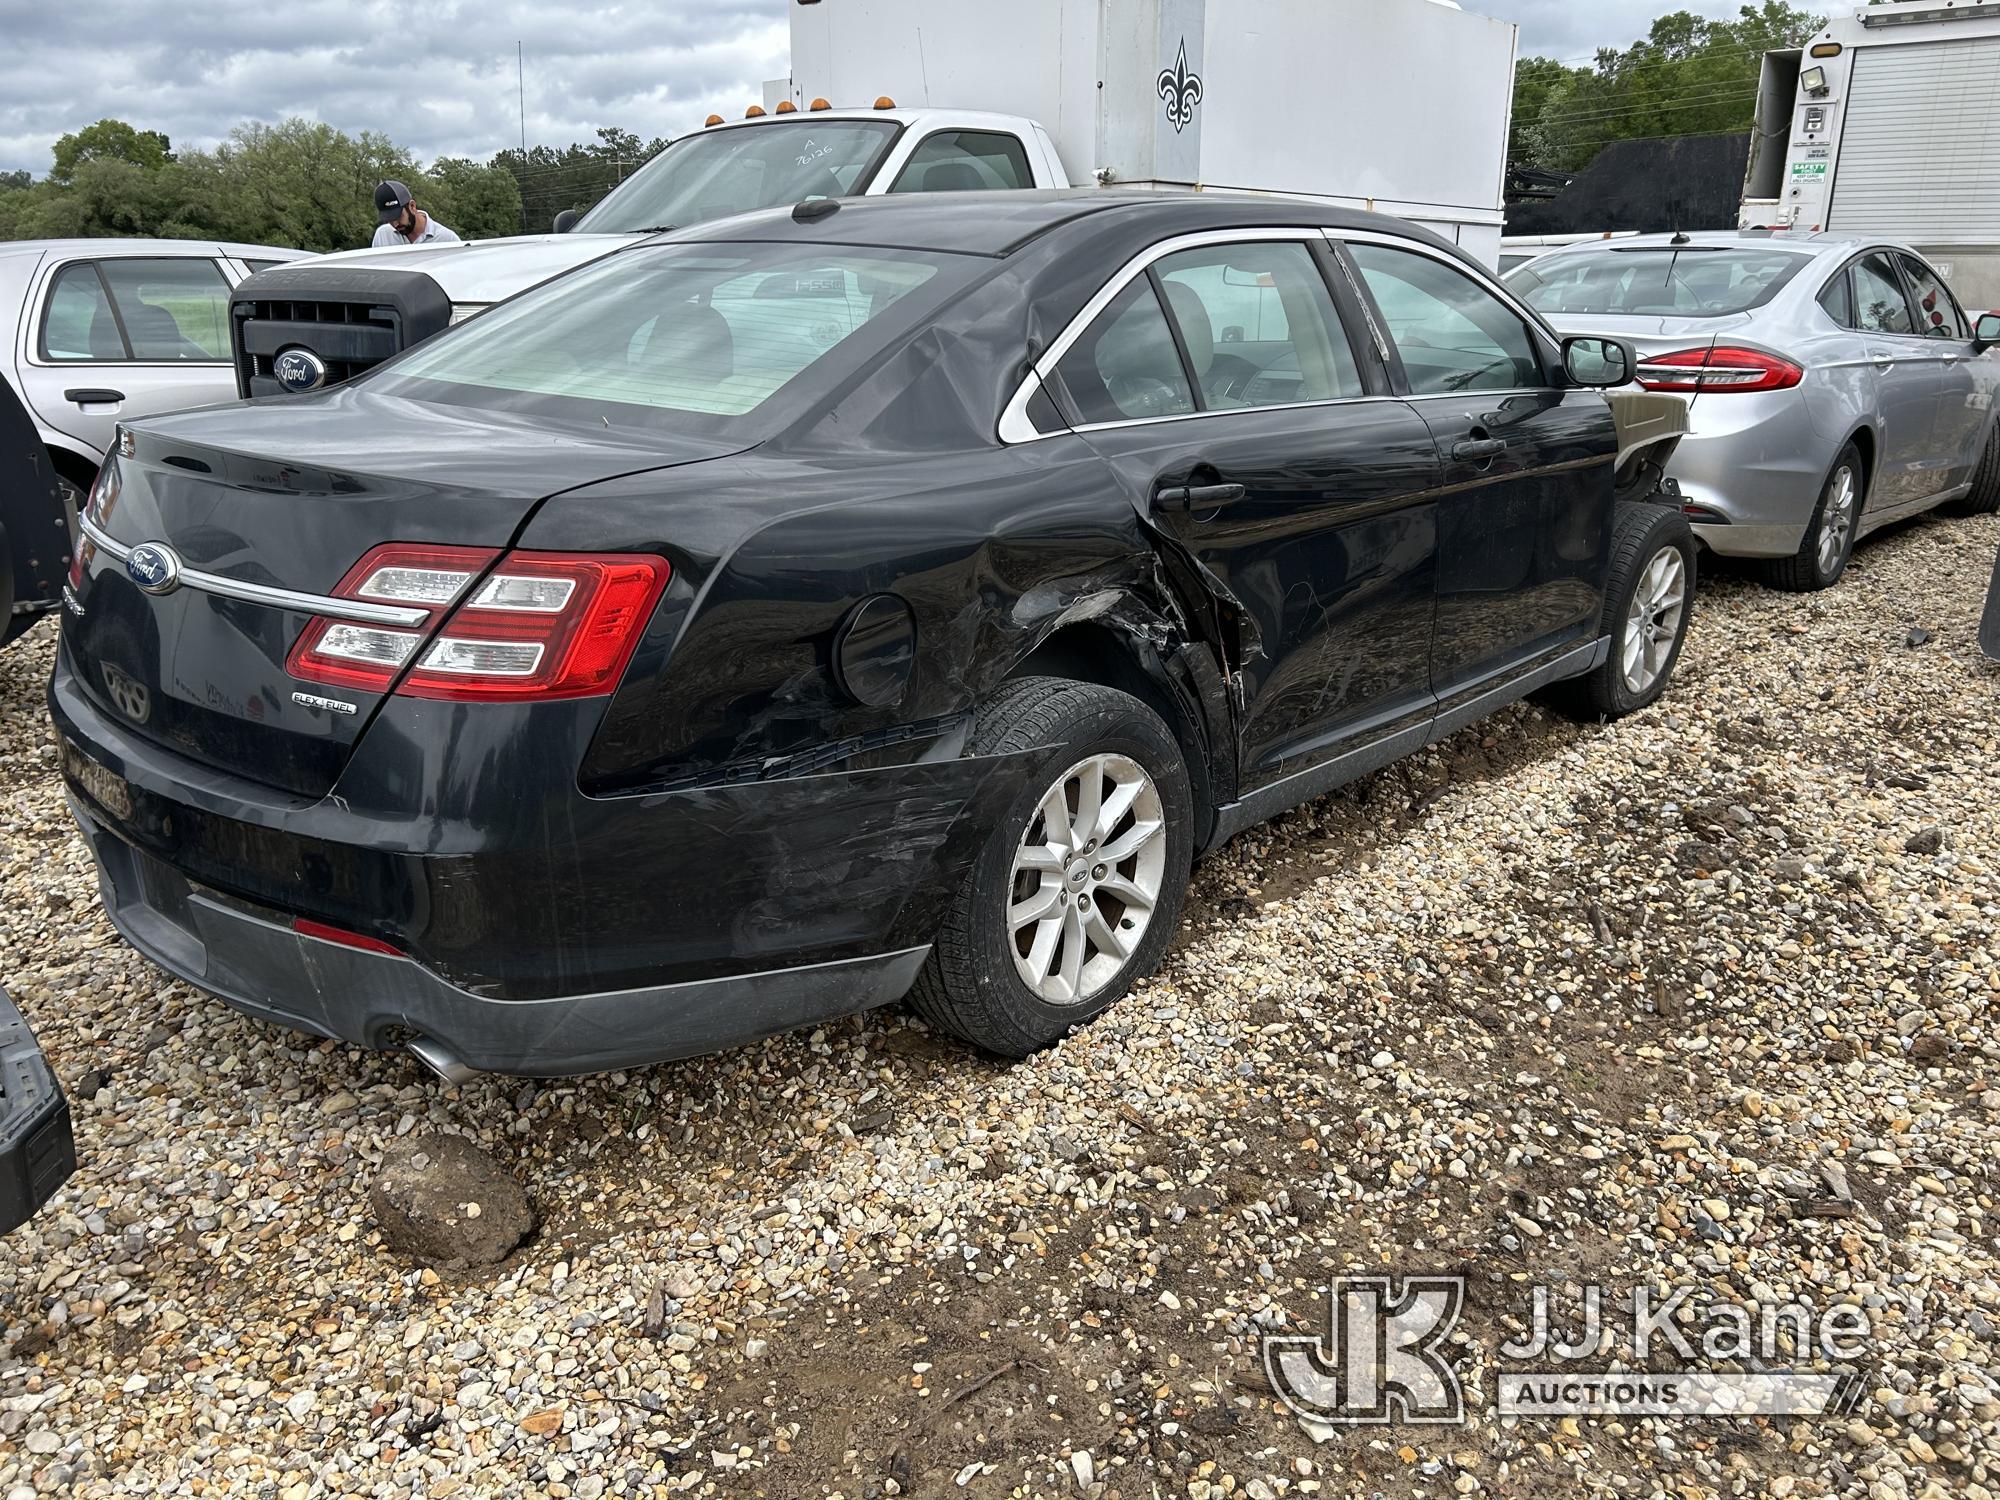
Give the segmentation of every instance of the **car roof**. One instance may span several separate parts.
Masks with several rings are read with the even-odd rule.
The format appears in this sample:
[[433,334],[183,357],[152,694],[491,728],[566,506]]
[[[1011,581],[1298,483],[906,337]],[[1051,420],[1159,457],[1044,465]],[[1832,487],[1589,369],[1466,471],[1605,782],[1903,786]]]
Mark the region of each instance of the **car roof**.
[[1853,253],[1880,246],[1908,248],[1894,241],[1824,232],[1801,234],[1728,230],[1691,232],[1686,234],[1652,233],[1582,241],[1548,248],[1544,253],[1551,257],[1592,250],[1755,248],[1773,250],[1805,256]]
[[1262,195],[1077,188],[887,195],[835,200],[838,209],[800,221],[794,208],[771,209],[692,226],[669,236],[674,241],[788,240],[804,243],[901,247],[935,252],[1003,256],[1053,230],[1089,217],[1112,214],[1155,223],[1164,234],[1232,227],[1306,227],[1391,233],[1457,249],[1431,231],[1386,215],[1335,207],[1309,200]]
[[9,251],[36,251],[69,254],[85,252],[101,258],[119,258],[160,255],[164,252],[179,254],[212,254],[218,252],[234,257],[296,259],[308,257],[315,253],[289,248],[204,239],[93,237],[8,242],[0,248]]

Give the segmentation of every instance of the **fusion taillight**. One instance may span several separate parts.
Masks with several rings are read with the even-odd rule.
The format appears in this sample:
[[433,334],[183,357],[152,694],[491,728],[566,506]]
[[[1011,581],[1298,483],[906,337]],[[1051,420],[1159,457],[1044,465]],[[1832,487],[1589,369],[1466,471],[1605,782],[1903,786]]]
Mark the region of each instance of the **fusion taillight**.
[[1728,346],[1690,349],[1642,359],[1636,371],[1636,379],[1644,389],[1661,392],[1712,393],[1769,391],[1796,387],[1805,373],[1800,366],[1784,358],[1753,349]]
[[404,627],[316,616],[301,634],[287,658],[287,671],[299,679],[376,693],[387,691],[462,593],[498,556],[497,549],[390,543],[373,548],[353,566],[334,589],[334,597],[422,611],[422,619]]
[[503,701],[585,697],[612,691],[630,658],[671,572],[666,559],[649,555],[590,555],[518,551],[502,556],[494,549],[385,544],[364,556],[334,589],[337,597],[422,611],[422,620],[399,626],[316,616],[289,653],[288,671],[302,679],[369,691],[437,699]]
[[426,647],[396,691],[403,695],[443,699],[474,700],[559,699],[591,696],[612,691],[634,651],[670,574],[666,560],[648,554],[591,556],[521,551],[508,554],[475,588]]

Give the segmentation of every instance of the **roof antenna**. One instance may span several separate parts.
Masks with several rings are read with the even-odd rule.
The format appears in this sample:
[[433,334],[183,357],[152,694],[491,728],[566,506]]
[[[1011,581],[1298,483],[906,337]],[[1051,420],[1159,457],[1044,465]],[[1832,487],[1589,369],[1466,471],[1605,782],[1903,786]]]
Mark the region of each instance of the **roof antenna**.
[[1673,246],[1683,246],[1692,243],[1691,238],[1683,231],[1677,229],[1669,242]]

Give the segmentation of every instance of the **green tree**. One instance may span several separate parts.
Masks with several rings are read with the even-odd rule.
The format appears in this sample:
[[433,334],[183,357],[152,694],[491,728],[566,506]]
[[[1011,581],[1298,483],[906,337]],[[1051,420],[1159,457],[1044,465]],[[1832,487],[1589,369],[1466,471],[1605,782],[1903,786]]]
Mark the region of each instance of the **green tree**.
[[522,199],[515,177],[502,166],[476,163],[466,158],[444,157],[433,162],[421,183],[410,184],[420,204],[465,239],[491,238],[516,233],[521,228]]
[[1683,10],[1656,17],[1647,36],[1625,49],[1600,49],[1591,66],[1573,66],[1547,58],[1527,58],[1517,66],[1510,162],[1559,170],[1579,170],[1612,140],[1742,130],[1751,127],[1763,52],[1797,46],[1821,27],[1823,20],[1781,0],[1764,0],[1761,5],[1743,5],[1734,21],[1713,21]]
[[123,121],[106,118],[75,133],[62,136],[55,145],[50,180],[60,185],[71,184],[79,167],[88,162],[106,160],[124,162],[146,170],[158,170],[172,158],[168,136],[155,131],[142,131]]
[[504,149],[493,156],[492,165],[507,170],[516,180],[521,202],[520,228],[532,232],[547,230],[556,214],[566,209],[587,210],[670,143],[665,137],[643,142],[637,134],[615,127],[602,127],[593,143],[573,143],[565,148],[534,146],[524,155],[516,149]]

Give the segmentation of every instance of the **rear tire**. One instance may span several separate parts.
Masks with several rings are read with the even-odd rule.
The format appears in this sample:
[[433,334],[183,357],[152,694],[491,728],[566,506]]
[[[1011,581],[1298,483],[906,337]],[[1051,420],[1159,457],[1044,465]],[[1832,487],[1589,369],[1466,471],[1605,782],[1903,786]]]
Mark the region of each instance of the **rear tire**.
[[1763,570],[1766,583],[1781,590],[1799,592],[1817,591],[1831,586],[1841,577],[1851,555],[1866,497],[1865,471],[1857,445],[1850,441],[1840,452],[1826,479],[1799,549],[1793,556],[1767,562]]
[[[948,911],[944,926],[909,998],[925,1020],[987,1051],[1015,1059],[1039,1051],[1099,1014],[1157,966],[1176,928],[1190,869],[1193,807],[1187,772],[1175,736],[1143,702],[1114,688],[1036,676],[1005,684],[977,719],[968,753],[987,755],[1029,754],[1034,770],[989,835]],[[1090,818],[1085,802],[1096,802],[1103,815]]]
[[1661,695],[1677,663],[1693,613],[1697,544],[1685,516],[1676,510],[1650,503],[1621,506],[1616,524],[1601,629],[1612,645],[1608,658],[1589,674],[1553,685],[1547,696],[1552,705],[1571,716],[1590,721],[1622,717],[1649,705]]
[[1975,468],[1969,493],[1942,508],[1949,514],[1963,516],[2000,513],[2000,424],[1996,424],[1990,433],[1979,463]]

